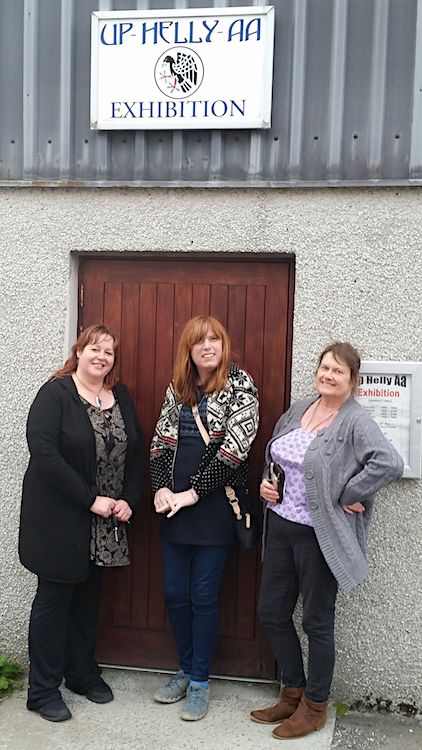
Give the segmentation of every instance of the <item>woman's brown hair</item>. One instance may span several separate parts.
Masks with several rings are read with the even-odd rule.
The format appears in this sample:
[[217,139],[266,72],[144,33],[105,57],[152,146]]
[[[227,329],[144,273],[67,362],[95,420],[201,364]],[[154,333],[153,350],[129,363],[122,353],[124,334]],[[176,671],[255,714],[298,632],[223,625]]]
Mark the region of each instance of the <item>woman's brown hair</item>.
[[211,316],[197,316],[188,321],[182,331],[179,342],[173,370],[173,383],[177,396],[185,403],[191,405],[197,403],[197,389],[198,371],[191,357],[192,346],[198,343],[206,334],[210,328],[214,334],[222,343],[222,357],[218,366],[211,374],[204,387],[204,392],[209,393],[222,390],[226,387],[231,354],[231,343],[227,331],[218,320]]
[[107,327],[103,325],[91,325],[82,331],[77,340],[71,349],[71,355],[62,367],[51,376],[51,379],[56,379],[76,372],[78,365],[78,361],[77,352],[83,351],[87,345],[95,344],[103,337],[107,336],[112,338],[113,342],[114,358],[113,366],[104,379],[104,387],[110,389],[117,383],[117,370],[118,340],[114,333]]
[[356,395],[359,383],[359,373],[361,362],[359,352],[348,342],[335,341],[327,346],[319,356],[318,367],[319,367],[325,354],[331,353],[334,358],[337,362],[342,361],[349,367],[351,372],[352,392]]

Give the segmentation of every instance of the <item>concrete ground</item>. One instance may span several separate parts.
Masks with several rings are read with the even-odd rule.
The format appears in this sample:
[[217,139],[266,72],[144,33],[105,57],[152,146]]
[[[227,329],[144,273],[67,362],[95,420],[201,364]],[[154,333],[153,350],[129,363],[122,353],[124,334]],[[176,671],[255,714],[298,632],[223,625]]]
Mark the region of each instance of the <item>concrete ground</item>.
[[[271,734],[272,727],[258,724],[249,720],[249,711],[253,708],[270,705],[277,695],[277,687],[272,685],[220,680],[213,680],[211,684],[211,703],[208,715],[199,722],[185,722],[178,717],[182,703],[164,706],[153,701],[150,695],[166,680],[166,676],[153,673],[105,669],[102,675],[115,691],[115,699],[112,703],[102,706],[91,703],[84,698],[63,689],[63,696],[73,714],[72,719],[59,725],[44,721],[38,714],[26,711],[24,690],[2,700],[0,704],[0,750],[234,750],[246,748],[273,749],[279,746]],[[381,722],[379,715],[351,714],[338,721],[335,728],[335,711],[331,707],[328,724],[323,730],[303,739],[282,742],[283,750],[347,750],[351,748],[358,750],[385,748],[389,750],[422,750],[422,727],[418,720],[399,717],[383,717]]]
[[337,719],[332,746],[332,750],[422,750],[422,717],[407,717],[395,714],[390,714],[379,712],[364,713],[360,712],[351,712],[347,716]]

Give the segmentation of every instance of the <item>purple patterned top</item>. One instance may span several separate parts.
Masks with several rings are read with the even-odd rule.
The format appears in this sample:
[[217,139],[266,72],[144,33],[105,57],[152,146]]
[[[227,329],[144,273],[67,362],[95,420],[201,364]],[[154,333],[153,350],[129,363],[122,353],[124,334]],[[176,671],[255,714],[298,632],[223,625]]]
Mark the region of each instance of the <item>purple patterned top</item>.
[[285,482],[282,502],[275,504],[267,503],[267,507],[282,517],[293,522],[309,526],[313,526],[312,518],[309,509],[306,494],[303,470],[303,464],[304,456],[308,447],[315,437],[316,433],[300,427],[273,441],[271,448],[271,454],[272,460],[280,464],[285,472]]

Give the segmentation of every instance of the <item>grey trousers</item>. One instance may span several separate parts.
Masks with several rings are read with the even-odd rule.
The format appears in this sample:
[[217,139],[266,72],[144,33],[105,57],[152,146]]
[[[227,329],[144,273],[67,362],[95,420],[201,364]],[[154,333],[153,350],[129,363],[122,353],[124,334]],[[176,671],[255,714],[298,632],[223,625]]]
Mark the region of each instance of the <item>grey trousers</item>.
[[[327,565],[319,547],[313,528],[286,520],[269,509],[268,514],[268,529],[262,575],[258,613],[281,671],[282,683],[287,687],[305,687],[305,694],[311,701],[322,702],[328,699],[335,662],[334,623],[337,582]],[[300,592],[303,597],[303,627],[309,642],[308,668],[306,677],[300,642],[293,621],[293,614]]]

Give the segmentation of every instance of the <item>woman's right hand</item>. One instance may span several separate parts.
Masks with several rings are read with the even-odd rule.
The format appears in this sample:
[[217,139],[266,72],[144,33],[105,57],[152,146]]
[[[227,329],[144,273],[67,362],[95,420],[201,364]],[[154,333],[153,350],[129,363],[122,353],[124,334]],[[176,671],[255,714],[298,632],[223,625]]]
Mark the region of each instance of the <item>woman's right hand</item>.
[[105,496],[96,496],[95,501],[89,509],[94,513],[105,518],[111,517],[116,501],[109,497]]
[[172,501],[173,497],[173,493],[169,488],[163,487],[158,490],[155,494],[154,499],[154,506],[157,513],[163,513],[172,509],[171,508],[169,501]]
[[167,514],[167,518],[170,518],[176,514],[180,509],[184,507],[188,507],[197,503],[199,498],[193,487],[188,490],[179,492],[174,494],[169,503],[171,508],[170,513]]
[[279,494],[270,481],[266,479],[263,479],[260,485],[260,496],[264,501],[275,504],[280,502]]

